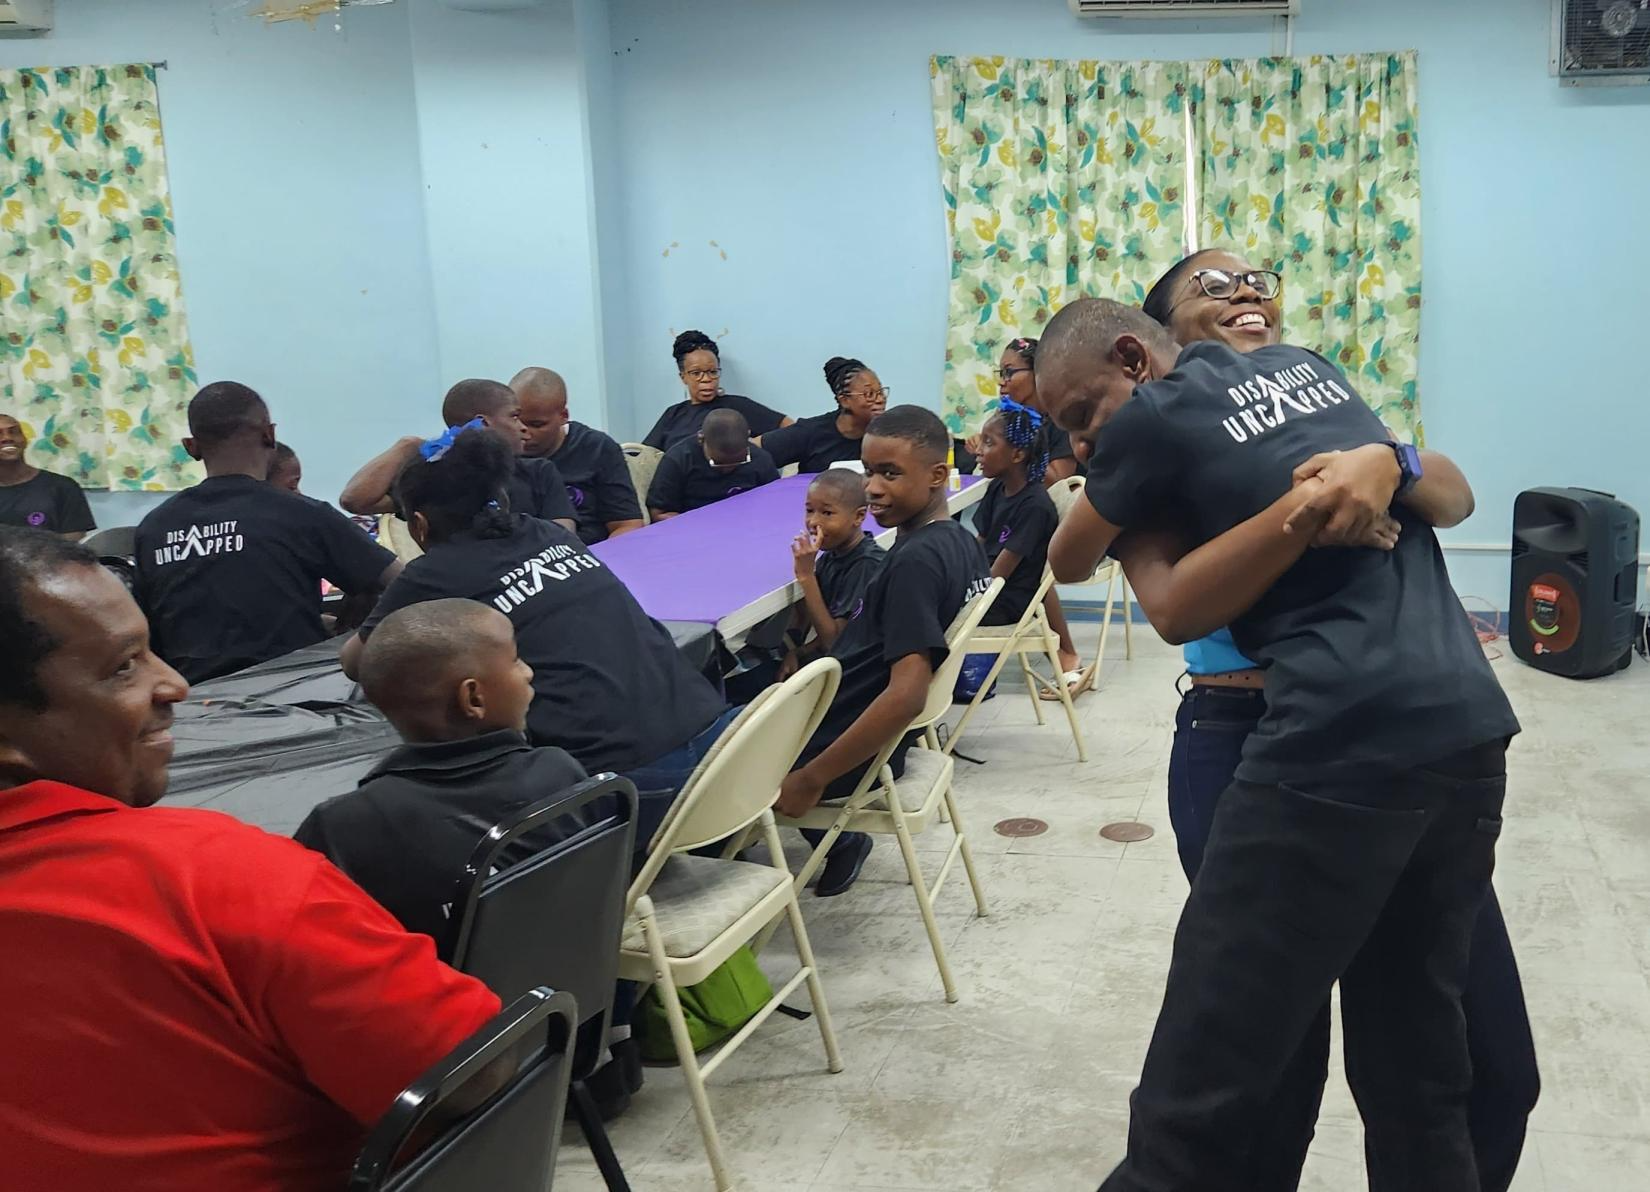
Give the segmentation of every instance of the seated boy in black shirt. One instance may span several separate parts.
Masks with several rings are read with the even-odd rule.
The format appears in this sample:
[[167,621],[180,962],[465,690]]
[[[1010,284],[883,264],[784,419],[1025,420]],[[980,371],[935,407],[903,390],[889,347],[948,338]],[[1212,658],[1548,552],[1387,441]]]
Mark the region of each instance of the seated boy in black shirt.
[[[782,786],[776,808],[788,816],[803,815],[825,798],[847,797],[863,776],[865,767],[889,741],[904,734],[923,707],[934,671],[947,657],[945,633],[962,608],[989,586],[988,567],[978,540],[949,517],[946,498],[948,431],[935,413],[908,404],[889,409],[870,424],[863,442],[868,508],[882,526],[896,529],[897,538],[881,569],[829,652],[842,663],[842,681],[827,714]],[[815,890],[822,897],[840,893],[855,881],[872,846],[868,836],[845,832],[833,847]],[[889,763],[896,776],[902,773],[908,742],[903,742]]]
[[525,441],[524,456],[552,461],[560,473],[577,518],[577,534],[588,545],[646,526],[623,449],[610,435],[569,419],[567,386],[561,375],[547,368],[531,366],[518,372],[509,385],[518,396]]
[[255,391],[232,381],[206,385],[189,403],[187,451],[206,465],[207,479],[175,495],[145,517],[135,533],[135,594],[149,619],[154,650],[192,683],[233,672],[320,642],[328,636],[321,614],[322,579],[351,595],[370,597],[400,574],[401,564],[342,514],[323,503],[266,483],[277,438],[264,401]]
[[715,410],[706,416],[698,436],[680,441],[663,455],[648,491],[647,506],[654,521],[661,521],[714,503],[779,479],[779,472],[768,453],[750,441],[750,428],[744,416],[734,410]]
[[[442,418],[446,428],[464,427],[477,420],[507,443],[516,457],[508,486],[512,510],[577,531],[578,526],[576,513],[559,470],[549,459],[525,457],[526,437],[520,414],[520,400],[512,389],[501,382],[472,378],[455,383],[443,399]],[[362,467],[348,483],[338,502],[344,510],[359,515],[390,513],[400,515],[390,490],[405,465],[417,457],[426,440],[419,436],[406,436]]]
[[1179,348],[1158,323],[1137,310],[1091,299],[1071,303],[1049,324],[1037,358],[1037,394],[1057,420],[1094,447],[1086,494],[1057,532],[1050,556],[1058,578],[1085,575],[1121,533],[1172,515],[1198,543],[1263,518],[1263,552],[1296,560],[1231,628],[1238,647],[1265,668],[1265,711],[1222,802],[1176,935],[1167,991],[1132,1109],[1128,1156],[1103,1186],[1105,1190],[1215,1186],[1241,1165],[1257,1120],[1308,1025],[1339,979],[1350,1077],[1360,1095],[1371,1187],[1478,1186],[1466,1118],[1471,1078],[1460,999],[1472,932],[1490,877],[1505,785],[1505,745],[1519,727],[1451,586],[1434,532],[1401,500],[1389,510],[1397,535],[1382,546],[1307,550],[1335,493],[1337,460],[1385,451],[1403,497],[1424,480],[1413,450],[1389,445],[1384,427],[1339,371],[1316,353],[1282,344],[1241,353],[1216,340]]
[[781,681],[796,671],[802,663],[830,650],[840,633],[864,599],[887,554],[862,527],[867,510],[864,475],[844,468],[833,468],[820,473],[808,487],[805,504],[805,530],[792,544],[795,575],[804,597],[794,610],[789,635],[792,646],[779,671]]
[[[364,777],[356,791],[330,799],[313,809],[294,835],[299,842],[324,854],[411,931],[430,935],[446,956],[449,915],[469,858],[487,831],[521,808],[574,785],[587,776],[583,767],[561,748],[530,746],[525,735],[526,712],[533,698],[532,671],[518,656],[511,623],[500,611],[467,599],[444,599],[408,606],[383,619],[361,655],[360,678],[365,696],[385,713],[405,742]],[[586,825],[581,817],[568,817],[515,842],[506,863],[520,862]]]

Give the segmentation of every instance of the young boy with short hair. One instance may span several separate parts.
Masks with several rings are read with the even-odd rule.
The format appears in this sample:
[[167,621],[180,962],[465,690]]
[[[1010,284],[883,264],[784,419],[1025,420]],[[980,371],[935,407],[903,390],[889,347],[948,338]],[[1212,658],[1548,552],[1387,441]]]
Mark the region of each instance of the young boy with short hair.
[[664,520],[750,490],[778,479],[780,475],[770,455],[751,441],[749,423],[737,410],[712,410],[697,435],[681,441],[667,451],[659,463],[647,495],[648,511],[655,521]]
[[646,526],[621,445],[602,431],[570,419],[567,387],[563,378],[551,369],[535,366],[522,369],[509,383],[518,396],[525,443],[523,456],[551,461],[560,473],[578,520],[576,532],[587,546]]
[[868,591],[886,558],[886,551],[862,528],[867,509],[864,475],[844,468],[831,468],[819,474],[808,487],[805,503],[805,530],[792,543],[795,576],[804,597],[796,607],[788,635],[792,646],[780,670],[781,679],[790,676],[802,662],[829,650]]
[[[947,655],[945,633],[963,607],[989,587],[989,567],[977,538],[947,516],[948,431],[934,412],[909,404],[891,408],[870,423],[862,444],[868,509],[882,526],[895,529],[897,538],[882,567],[829,652],[842,663],[842,682],[826,716],[781,788],[777,809],[791,817],[806,813],[826,797],[846,797],[862,777],[866,766],[889,740],[904,733],[923,707],[934,671]],[[815,889],[818,896],[840,894],[855,881],[872,846],[868,836],[845,832],[833,848]],[[898,777],[910,742],[903,740],[888,763]]]
[[[316,806],[294,835],[299,842],[326,855],[411,931],[429,934],[446,955],[450,908],[469,858],[488,830],[522,807],[585,779],[585,769],[562,748],[529,746],[525,734],[526,714],[533,697],[531,669],[519,658],[510,621],[495,609],[469,599],[442,599],[408,606],[384,618],[363,649],[360,673],[364,693],[389,719],[405,741],[363,779],[358,789]],[[504,859],[513,865],[587,825],[582,818],[564,818],[518,840]]]

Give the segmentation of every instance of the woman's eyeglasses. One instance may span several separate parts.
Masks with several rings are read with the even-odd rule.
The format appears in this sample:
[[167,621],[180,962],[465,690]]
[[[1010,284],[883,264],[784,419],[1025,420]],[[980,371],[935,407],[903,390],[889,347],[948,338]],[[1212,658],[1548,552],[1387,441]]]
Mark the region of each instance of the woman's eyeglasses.
[[1261,300],[1269,300],[1276,297],[1281,288],[1281,277],[1278,272],[1269,270],[1236,273],[1216,268],[1196,270],[1192,275],[1206,296],[1218,299],[1227,299],[1235,295],[1243,285],[1249,286]]
[[856,395],[858,399],[870,402],[880,402],[885,404],[891,393],[891,388],[886,387],[878,389],[868,390],[860,394]]
[[1032,367],[1024,366],[1017,367],[1011,366],[1003,366],[998,370],[998,374],[1001,381],[1005,383],[1010,382],[1014,376],[1024,373],[1028,373],[1033,371]]
[[684,371],[683,376],[690,381],[719,380],[721,373],[720,369],[693,369]]

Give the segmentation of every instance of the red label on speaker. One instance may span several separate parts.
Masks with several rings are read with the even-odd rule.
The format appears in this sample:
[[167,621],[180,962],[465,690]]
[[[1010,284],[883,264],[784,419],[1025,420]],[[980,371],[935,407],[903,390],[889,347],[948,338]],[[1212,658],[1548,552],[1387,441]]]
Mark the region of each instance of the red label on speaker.
[[1524,612],[1527,624],[1535,639],[1533,644],[1535,653],[1560,653],[1571,648],[1579,637],[1580,621],[1579,599],[1572,586],[1562,577],[1552,573],[1537,576],[1527,589]]

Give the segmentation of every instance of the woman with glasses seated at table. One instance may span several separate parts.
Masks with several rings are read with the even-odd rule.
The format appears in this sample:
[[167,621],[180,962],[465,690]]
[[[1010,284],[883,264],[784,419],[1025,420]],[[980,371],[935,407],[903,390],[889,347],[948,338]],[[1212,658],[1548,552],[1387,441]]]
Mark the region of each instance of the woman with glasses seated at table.
[[822,473],[838,463],[860,460],[860,445],[869,423],[885,409],[889,391],[870,368],[856,358],[832,357],[824,366],[824,375],[837,404],[834,410],[758,436],[755,442],[770,454],[778,468],[796,464],[800,473]]
[[678,443],[697,436],[707,415],[717,409],[734,410],[743,415],[754,437],[794,424],[793,419],[747,397],[722,392],[719,348],[714,340],[697,330],[688,330],[677,336],[673,345],[673,354],[688,398],[667,408],[643,440],[643,444],[665,452]]

